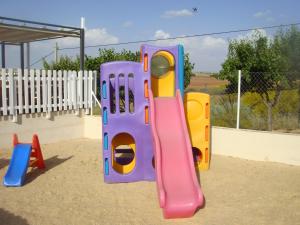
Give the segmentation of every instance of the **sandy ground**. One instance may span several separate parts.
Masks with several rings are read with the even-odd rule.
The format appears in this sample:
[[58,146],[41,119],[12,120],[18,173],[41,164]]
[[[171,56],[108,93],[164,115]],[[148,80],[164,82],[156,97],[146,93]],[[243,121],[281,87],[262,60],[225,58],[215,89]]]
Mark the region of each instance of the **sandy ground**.
[[[43,172],[35,170],[27,174],[26,183],[22,188],[7,188],[0,185],[0,224],[65,224],[140,224],[186,224],[214,224],[231,225],[236,224],[240,225],[249,224],[257,225],[266,224],[295,225],[300,224],[300,167],[290,166],[275,163],[257,162],[219,156],[213,156],[211,170],[201,173],[201,182],[206,200],[206,205],[196,213],[194,217],[187,219],[165,220],[162,216],[162,211],[159,207],[156,191],[155,182],[142,182],[123,184],[104,184],[101,156],[101,142],[93,140],[81,139],[42,146],[44,157],[46,161],[47,169]],[[11,150],[0,149],[0,177],[4,176],[10,158]]]

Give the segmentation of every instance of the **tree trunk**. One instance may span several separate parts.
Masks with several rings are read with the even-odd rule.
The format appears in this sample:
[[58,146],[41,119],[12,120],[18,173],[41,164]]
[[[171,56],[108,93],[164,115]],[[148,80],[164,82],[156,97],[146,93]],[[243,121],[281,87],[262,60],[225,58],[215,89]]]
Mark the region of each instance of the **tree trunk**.
[[272,115],[272,107],[273,109],[272,104],[268,104],[267,109],[268,107],[268,131],[272,131],[273,130]]
[[268,121],[267,128],[268,126],[268,131],[272,131],[273,129],[272,112],[273,106],[274,108],[277,104],[281,94],[281,88],[282,87],[278,86],[277,87],[275,90],[275,95],[273,99],[273,102],[270,98],[268,92],[260,93],[261,99],[262,97],[263,102],[266,106],[268,111],[267,110],[268,116]]

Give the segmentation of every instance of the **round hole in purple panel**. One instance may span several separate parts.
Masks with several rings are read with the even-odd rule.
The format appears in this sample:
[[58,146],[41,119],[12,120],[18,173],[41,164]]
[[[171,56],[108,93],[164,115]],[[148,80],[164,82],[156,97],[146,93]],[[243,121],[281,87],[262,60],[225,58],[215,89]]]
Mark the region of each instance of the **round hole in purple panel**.
[[112,148],[112,166],[115,171],[121,174],[127,174],[131,172],[134,168],[136,163],[136,146],[134,138],[129,134],[127,133],[119,133],[113,137],[111,144]]

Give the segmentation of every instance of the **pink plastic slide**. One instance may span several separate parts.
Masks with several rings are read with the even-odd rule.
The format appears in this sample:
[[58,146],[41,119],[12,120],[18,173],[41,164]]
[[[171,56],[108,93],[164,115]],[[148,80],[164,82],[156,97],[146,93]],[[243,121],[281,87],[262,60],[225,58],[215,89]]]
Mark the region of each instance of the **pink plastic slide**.
[[197,180],[194,165],[191,145],[187,128],[181,94],[179,90],[176,91],[176,97],[159,97],[154,99],[151,90],[149,90],[150,106],[150,114],[152,134],[154,143],[155,165],[158,194],[160,203],[160,207],[163,208],[163,213],[165,218],[180,218],[193,216],[198,207],[202,206],[203,202],[203,195]]

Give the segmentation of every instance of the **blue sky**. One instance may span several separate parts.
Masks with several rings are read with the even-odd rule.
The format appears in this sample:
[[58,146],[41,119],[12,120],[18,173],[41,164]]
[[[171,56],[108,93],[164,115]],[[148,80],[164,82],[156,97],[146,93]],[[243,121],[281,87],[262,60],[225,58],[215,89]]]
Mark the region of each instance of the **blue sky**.
[[[198,1],[194,0],[176,1],[165,0],[141,1],[118,1],[114,0],[104,1],[78,1],[64,0],[40,1],[34,0],[18,1],[14,0],[2,1],[0,11],[1,16],[74,26],[80,26],[80,17],[85,17],[87,30],[86,45],[115,43],[135,40],[139,40],[205,33],[245,28],[300,22],[300,1],[293,0],[261,1],[257,0],[247,1],[217,1],[209,0]],[[209,36],[202,38],[198,38],[174,41],[153,43],[159,45],[183,43],[187,52],[191,54],[192,61],[196,63],[196,71],[218,71],[227,54],[228,39],[250,35],[245,33],[218,36]],[[32,62],[51,51],[54,45],[53,41],[32,44],[31,60]],[[16,58],[18,49],[12,47],[6,52],[9,60],[8,66],[17,66],[19,62]],[[78,40],[59,40],[59,47],[69,47],[78,45]],[[139,49],[139,45],[126,45],[118,47],[134,50]],[[79,51],[61,51],[60,54],[76,55]],[[97,55],[97,49],[87,49],[86,53],[90,55]],[[193,7],[199,8],[197,13],[192,12]],[[270,35],[273,31],[267,30],[265,35]]]

